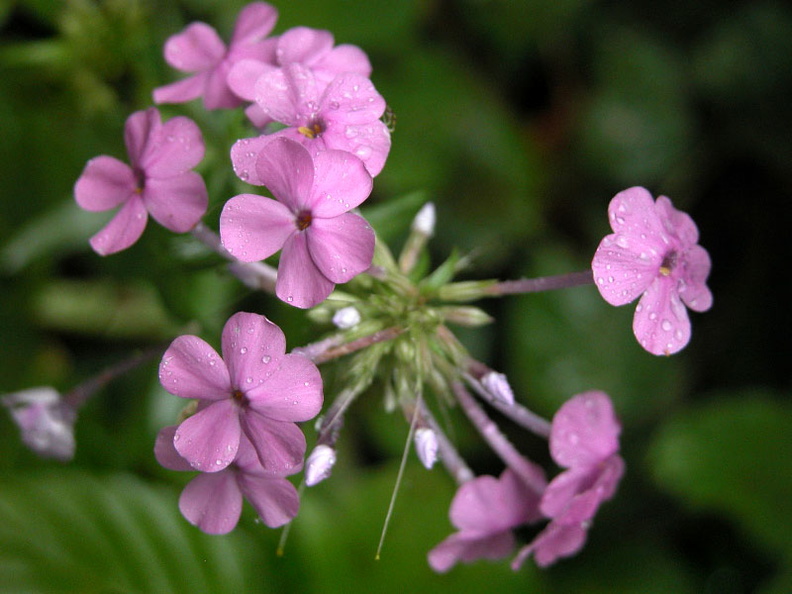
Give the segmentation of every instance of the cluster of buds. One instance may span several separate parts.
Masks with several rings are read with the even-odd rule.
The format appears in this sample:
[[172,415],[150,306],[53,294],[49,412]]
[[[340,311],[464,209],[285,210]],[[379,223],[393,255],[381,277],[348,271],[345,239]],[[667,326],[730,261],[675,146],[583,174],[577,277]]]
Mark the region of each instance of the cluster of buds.
[[[417,457],[428,470],[440,462],[460,486],[449,513],[456,531],[429,553],[429,565],[442,573],[458,562],[512,556],[515,570],[531,555],[541,567],[580,551],[599,505],[613,496],[624,471],[618,440],[620,426],[609,397],[598,390],[572,396],[549,421],[520,404],[505,376],[472,357],[451,329],[455,324],[474,328],[494,321],[484,310],[470,304],[479,299],[594,284],[607,302],[619,306],[639,298],[633,329],[640,344],[650,353],[670,356],[691,340],[687,308],[704,312],[713,301],[705,282],[711,265],[692,219],[639,186],[619,193],[608,208],[613,233],[602,240],[589,270],[552,277],[506,281],[454,281],[467,259],[454,254],[434,270],[428,270],[426,250],[437,220],[431,202],[418,212],[402,251],[395,257],[357,210],[371,194],[374,177],[383,169],[392,143],[385,101],[370,82],[371,64],[362,49],[336,44],[330,32],[298,27],[271,37],[278,11],[267,3],[255,2],[242,9],[228,46],[209,25],[195,22],[165,44],[165,61],[191,76],[155,90],[155,103],[176,103],[202,98],[208,110],[243,108],[257,135],[240,139],[230,148],[229,172],[248,184],[267,187],[271,198],[247,192],[227,199],[219,218],[219,235],[203,222],[208,203],[207,187],[195,169],[206,150],[198,125],[182,115],[163,123],[155,107],[131,115],[124,130],[130,165],[108,155],[90,160],[75,186],[75,201],[88,211],[119,210],[110,223],[89,241],[96,252],[105,256],[131,247],[142,235],[149,215],[170,231],[187,233],[231,262],[228,269],[250,288],[266,291],[336,328],[327,337],[287,353],[285,333],[262,313],[235,312],[223,327],[220,354],[198,335],[178,336],[162,354],[158,378],[167,392],[190,401],[178,422],[161,430],[155,444],[156,459],[168,469],[200,472],[182,492],[178,507],[187,520],[207,533],[226,533],[236,526],[246,498],[268,527],[282,526],[298,515],[299,494],[288,477],[302,471],[308,488],[331,477],[346,413],[376,383],[382,386],[385,409],[405,416]],[[42,453],[69,460],[74,450],[72,427],[86,394],[69,399],[46,391],[34,397],[25,392],[6,398],[27,444]],[[475,475],[435,417],[436,410],[456,405],[505,465],[500,477]],[[488,414],[489,408],[549,444],[550,456],[563,470],[548,482],[546,471],[517,450]],[[306,460],[307,440],[299,424],[319,416],[325,400],[320,364],[341,360],[340,389],[317,422],[315,445]],[[546,523],[532,541],[519,548],[514,530],[542,522]],[[280,252],[277,268],[262,262]]]

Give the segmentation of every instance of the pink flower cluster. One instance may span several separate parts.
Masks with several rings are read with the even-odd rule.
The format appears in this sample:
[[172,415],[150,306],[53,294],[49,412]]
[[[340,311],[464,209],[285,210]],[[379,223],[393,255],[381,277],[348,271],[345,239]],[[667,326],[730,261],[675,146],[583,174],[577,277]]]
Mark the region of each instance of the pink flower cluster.
[[165,467],[176,470],[197,470],[203,472],[185,488],[180,500],[180,510],[189,521],[208,533],[224,533],[233,529],[239,518],[243,496],[250,500],[265,523],[272,527],[283,525],[296,515],[299,504],[295,489],[284,477],[302,470],[306,446],[305,436],[295,423],[309,420],[317,415],[323,403],[322,379],[318,369],[308,358],[298,354],[285,354],[285,337],[281,329],[262,315],[240,312],[230,318],[223,329],[221,345],[222,357],[202,339],[188,335],[176,338],[162,357],[159,374],[160,382],[167,391],[177,396],[197,401],[197,411],[176,426],[167,427],[160,432],[155,448],[157,459]]
[[585,541],[588,528],[601,503],[613,496],[624,471],[624,462],[618,454],[620,426],[615,416],[611,402],[606,394],[594,391],[577,395],[565,403],[553,418],[550,439],[550,452],[555,462],[565,469],[538,494],[535,485],[544,485],[544,476],[537,467],[531,467],[531,486],[508,467],[498,479],[491,476],[480,476],[465,483],[458,489],[450,508],[451,523],[459,530],[435,547],[428,555],[429,564],[435,571],[446,572],[458,562],[469,562],[479,559],[500,559],[513,553],[515,546],[514,529],[548,518],[548,523],[533,541],[520,550],[511,566],[517,570],[529,555],[533,555],[538,565],[547,566],[561,558],[573,555],[581,549]]

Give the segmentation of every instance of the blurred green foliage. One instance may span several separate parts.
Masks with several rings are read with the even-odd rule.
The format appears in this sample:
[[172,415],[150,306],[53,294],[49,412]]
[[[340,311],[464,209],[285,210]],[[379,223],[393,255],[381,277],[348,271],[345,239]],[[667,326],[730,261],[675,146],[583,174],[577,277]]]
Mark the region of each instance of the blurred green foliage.
[[[602,509],[583,553],[546,571],[480,563],[438,577],[427,568],[426,552],[452,530],[447,517],[453,481],[410,461],[381,561],[373,559],[407,425],[384,412],[380,394],[372,389],[351,414],[341,439],[341,460],[332,479],[307,492],[282,559],[274,555],[279,534],[261,527],[248,509],[236,533],[225,538],[204,536],[181,519],[175,502],[187,477],[159,469],[151,453],[156,430],[174,419],[181,404],[158,387],[154,362],[112,383],[80,412],[77,459],[68,467],[40,460],[23,448],[8,415],[0,415],[0,584],[6,591],[373,591],[714,592],[792,592],[790,329],[787,235],[792,215],[792,12],[781,0],[592,2],[584,0],[308,0],[281,4],[277,33],[297,24],[332,30],[338,43],[357,43],[371,55],[374,82],[397,115],[391,158],[376,182],[369,208],[380,232],[396,248],[423,199],[437,203],[438,229],[431,246],[436,265],[457,248],[474,255],[469,279],[562,273],[586,268],[601,236],[608,232],[605,207],[616,191],[643,184],[694,216],[713,261],[714,310],[693,317],[693,342],[674,359],[657,359],[639,349],[630,332],[631,307],[613,310],[590,287],[481,303],[498,323],[482,330],[459,332],[477,356],[509,375],[519,400],[547,416],[576,391],[601,388],[611,393],[624,424],[622,448],[629,467],[618,495]],[[87,159],[102,153],[124,158],[122,127],[130,112],[149,106],[152,88],[176,79],[161,57],[163,41],[193,20],[205,20],[227,36],[242,2],[203,0],[0,0],[0,372],[2,393],[45,384],[65,391],[114,363],[184,331],[198,332],[215,345],[226,317],[241,309],[264,313],[283,327],[293,348],[327,331],[269,296],[250,294],[223,270],[218,259],[150,223],[141,242],[126,252],[104,259],[92,254],[86,241],[107,218],[78,210],[70,193]],[[210,146],[202,166],[212,198],[207,223],[214,227],[224,200],[247,189],[228,168],[228,150],[236,138],[253,134],[239,114],[205,114],[196,103],[161,108],[165,115],[185,114],[197,120]],[[498,472],[497,464],[453,410],[453,437],[479,472]],[[539,440],[512,433],[518,446],[533,454],[541,451]],[[337,389],[328,378],[328,399]]]

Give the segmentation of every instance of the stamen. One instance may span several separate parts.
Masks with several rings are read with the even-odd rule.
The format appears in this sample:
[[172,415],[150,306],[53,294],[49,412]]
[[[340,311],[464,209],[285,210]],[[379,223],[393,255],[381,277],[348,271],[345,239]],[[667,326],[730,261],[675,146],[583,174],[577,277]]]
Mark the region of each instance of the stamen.
[[676,252],[672,251],[665,256],[663,260],[659,269],[660,274],[664,276],[669,276],[671,272],[675,266],[677,262],[678,256]]
[[312,215],[310,211],[306,210],[299,213],[297,217],[296,223],[298,230],[303,231],[311,225],[312,219]]
[[309,126],[302,126],[298,127],[298,131],[306,137],[310,139],[313,139],[320,135],[324,131],[323,127],[318,121]]

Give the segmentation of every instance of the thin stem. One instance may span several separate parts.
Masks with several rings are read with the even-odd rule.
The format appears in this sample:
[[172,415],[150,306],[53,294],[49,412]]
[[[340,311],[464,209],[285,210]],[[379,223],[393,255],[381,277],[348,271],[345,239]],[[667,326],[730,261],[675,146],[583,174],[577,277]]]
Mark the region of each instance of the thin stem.
[[536,466],[516,450],[495,424],[486,414],[482,407],[477,403],[473,397],[460,382],[454,382],[453,390],[464,412],[482,436],[508,467],[512,469],[523,481],[526,485],[538,494],[543,493],[545,486],[544,481]]
[[499,282],[483,290],[485,296],[498,296],[510,294],[516,294],[538,292],[561,289],[590,284],[594,284],[593,274],[591,270],[578,272],[544,277]]
[[340,357],[350,354],[368,347],[374,344],[391,340],[397,337],[405,331],[403,327],[393,326],[338,346],[331,346],[322,352],[314,353],[311,358],[314,363],[321,364]]
[[229,269],[237,278],[250,288],[274,294],[277,275],[276,269],[262,262],[241,262],[224,248],[218,235],[200,221],[191,232],[193,236],[216,253],[230,262]]

